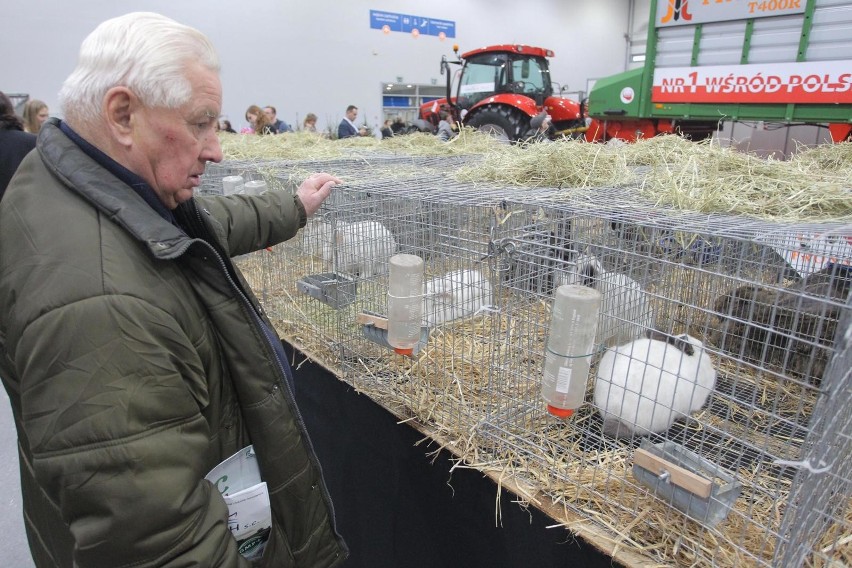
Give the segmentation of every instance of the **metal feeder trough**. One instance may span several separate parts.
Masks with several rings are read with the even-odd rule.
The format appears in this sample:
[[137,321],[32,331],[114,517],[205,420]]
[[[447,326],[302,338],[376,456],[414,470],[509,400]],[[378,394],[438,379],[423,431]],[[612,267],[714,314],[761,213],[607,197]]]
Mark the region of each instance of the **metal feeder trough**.
[[356,295],[356,280],[334,273],[322,273],[313,275],[308,275],[297,281],[297,290],[337,309],[344,307],[354,302]]
[[667,502],[691,518],[709,527],[713,527],[726,518],[741,490],[742,486],[733,475],[716,464],[688,450],[683,445],[670,441],[655,445],[645,438],[634,454],[633,475],[636,480],[647,488],[657,497]]
[[[395,349],[388,343],[387,336],[387,317],[367,312],[361,312],[356,318],[356,322],[362,325],[362,330],[364,337],[391,350]],[[430,332],[430,328],[426,326],[421,326],[420,338],[418,342],[412,349],[411,357],[415,355],[427,344]]]

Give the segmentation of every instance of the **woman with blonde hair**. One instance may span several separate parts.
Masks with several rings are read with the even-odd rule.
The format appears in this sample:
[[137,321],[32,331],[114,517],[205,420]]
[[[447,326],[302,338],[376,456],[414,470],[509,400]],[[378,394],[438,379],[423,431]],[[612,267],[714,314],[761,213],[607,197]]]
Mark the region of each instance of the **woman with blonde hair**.
[[26,102],[22,113],[25,131],[30,133],[37,134],[40,130],[42,125],[49,117],[49,110],[47,104],[40,100],[32,99]]
[[316,124],[317,120],[317,116],[313,113],[308,113],[305,118],[303,122],[303,130],[307,132],[311,132],[316,133],[317,131]]
[[264,111],[258,105],[252,105],[247,109],[245,117],[255,134],[262,135],[278,133],[277,129],[273,123],[271,123]]

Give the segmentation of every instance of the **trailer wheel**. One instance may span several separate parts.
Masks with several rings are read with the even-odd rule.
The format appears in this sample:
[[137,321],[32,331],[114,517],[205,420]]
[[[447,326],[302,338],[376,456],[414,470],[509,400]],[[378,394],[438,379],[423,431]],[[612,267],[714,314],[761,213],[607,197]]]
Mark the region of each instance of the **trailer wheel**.
[[506,106],[489,106],[476,111],[467,124],[504,142],[517,142],[529,128],[529,117],[513,108]]

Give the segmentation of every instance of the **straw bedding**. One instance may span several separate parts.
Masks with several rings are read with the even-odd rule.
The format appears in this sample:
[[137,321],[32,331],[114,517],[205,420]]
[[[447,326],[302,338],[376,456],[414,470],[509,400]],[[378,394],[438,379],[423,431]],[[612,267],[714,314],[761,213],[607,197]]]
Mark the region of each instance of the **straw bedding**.
[[[536,378],[541,371],[549,303],[531,298],[512,298],[512,312],[495,311],[435,328],[418,356],[405,359],[363,339],[354,318],[358,311],[377,307],[355,304],[339,311],[306,298],[294,288],[297,275],[317,272],[311,260],[282,244],[271,254],[288,254],[293,265],[290,275],[273,282],[266,275],[261,254],[244,257],[239,262],[253,286],[266,292],[264,302],[280,334],[314,359],[405,420],[413,418],[428,426],[460,458],[460,464],[512,479],[523,500],[536,503],[546,497],[565,511],[564,526],[586,536],[586,518],[606,529],[593,535],[598,544],[603,537],[619,559],[619,550],[629,550],[663,566],[741,566],[771,563],[791,483],[791,469],[771,465],[767,455],[794,460],[805,430],[781,427],[775,416],[790,416],[806,422],[816,401],[816,389],[804,382],[782,381],[773,372],[758,373],[738,362],[716,357],[720,387],[706,407],[668,435],[688,445],[696,439],[743,483],[742,493],[728,517],[712,530],[657,502],[630,474],[634,443],[601,437],[599,419],[591,405],[586,405],[569,421],[561,422],[529,406],[539,403]],[[852,220],[852,143],[802,150],[789,162],[767,160],[706,144],[693,144],[670,136],[617,147],[570,141],[526,147],[498,145],[466,129],[454,144],[437,143],[426,135],[379,141],[333,142],[309,135],[221,138],[228,159],[319,158],[337,152],[381,151],[411,155],[461,153],[482,157],[454,175],[466,181],[593,190],[598,185],[632,185],[640,195],[661,205],[705,212],[723,212],[796,221]],[[831,561],[810,560],[812,566],[847,566],[852,564],[852,500],[848,501],[842,525],[833,524],[818,547]],[[659,311],[673,328],[703,319],[689,312],[685,305],[706,305],[700,282],[692,282],[691,295],[678,306],[668,301]],[[733,385],[754,395],[746,400],[721,387]],[[695,334],[708,330],[680,329]]]

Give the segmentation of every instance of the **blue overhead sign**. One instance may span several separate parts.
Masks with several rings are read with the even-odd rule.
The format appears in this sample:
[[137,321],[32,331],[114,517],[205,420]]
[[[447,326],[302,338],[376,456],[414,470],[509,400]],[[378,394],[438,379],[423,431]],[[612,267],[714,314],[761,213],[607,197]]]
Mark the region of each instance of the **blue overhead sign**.
[[424,35],[441,36],[449,38],[455,38],[455,22],[451,21],[404,14],[370,10],[370,28],[375,29],[409,33],[416,29],[419,33]]

